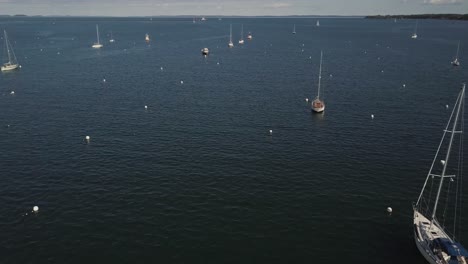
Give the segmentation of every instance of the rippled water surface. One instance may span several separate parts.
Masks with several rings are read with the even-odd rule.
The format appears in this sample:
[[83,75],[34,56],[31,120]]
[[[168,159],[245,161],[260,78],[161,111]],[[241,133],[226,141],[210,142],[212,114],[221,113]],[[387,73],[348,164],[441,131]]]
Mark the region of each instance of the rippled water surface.
[[[468,22],[423,20],[419,24],[417,41],[410,38],[415,22],[411,20],[321,19],[317,28],[313,18],[211,19],[193,24],[191,18],[1,18],[0,27],[7,29],[22,70],[0,74],[0,234],[0,263],[385,263],[425,263],[415,246],[412,237],[411,203],[416,200],[450,112],[444,105],[453,105],[462,82],[468,80]],[[304,98],[314,98],[317,90],[320,49],[324,54],[322,86],[327,109],[323,115],[312,115]],[[253,34],[253,40],[238,46],[241,25]],[[96,39],[95,24],[99,24],[103,49],[94,51],[91,46]],[[454,69],[450,64],[461,39],[460,58],[462,66]],[[233,26],[234,49],[227,49],[230,22]],[[200,56],[203,46],[212,51],[207,58]],[[391,205],[395,212],[389,217],[384,210]],[[152,40],[148,45],[143,39],[148,32]],[[41,207],[38,213],[30,213],[34,205]],[[111,30],[116,41],[108,43]],[[295,23],[297,35],[290,34]],[[461,241],[468,239],[466,229]]]

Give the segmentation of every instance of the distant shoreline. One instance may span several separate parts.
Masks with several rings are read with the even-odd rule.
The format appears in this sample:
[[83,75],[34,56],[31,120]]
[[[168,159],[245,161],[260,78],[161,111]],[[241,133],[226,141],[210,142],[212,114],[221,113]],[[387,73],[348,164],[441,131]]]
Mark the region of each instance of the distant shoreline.
[[454,20],[468,20],[468,14],[418,14],[416,15],[383,15],[367,16],[364,18],[369,19],[433,19]]

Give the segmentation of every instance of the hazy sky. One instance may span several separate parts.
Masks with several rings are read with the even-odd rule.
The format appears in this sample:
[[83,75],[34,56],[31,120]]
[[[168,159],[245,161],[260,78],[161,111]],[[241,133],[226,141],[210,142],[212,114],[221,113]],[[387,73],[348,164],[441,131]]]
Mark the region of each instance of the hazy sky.
[[0,0],[0,14],[55,15],[93,15],[116,16],[187,15],[357,15],[380,14],[403,14],[426,13],[468,13],[468,0]]

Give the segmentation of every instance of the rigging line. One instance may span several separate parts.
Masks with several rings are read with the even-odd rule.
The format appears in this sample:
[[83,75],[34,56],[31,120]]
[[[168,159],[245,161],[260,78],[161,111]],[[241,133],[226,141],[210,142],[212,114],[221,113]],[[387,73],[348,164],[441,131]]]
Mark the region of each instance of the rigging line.
[[[459,159],[460,165],[460,169],[461,167],[459,174],[460,187],[459,206],[460,210],[459,211],[459,220],[458,222],[459,228],[458,227],[459,237],[461,237],[461,233],[462,213],[462,199],[463,193],[462,188],[463,182],[462,178],[463,174],[464,161],[463,156],[464,158],[464,143],[463,134],[460,137],[461,144],[460,142],[461,158]],[[462,116],[464,117],[464,111],[465,107],[464,100],[462,100],[462,107],[461,112],[462,110]],[[464,130],[464,119],[463,117],[461,120],[461,131],[463,132]]]
[[[445,229],[446,212],[449,202],[449,200],[450,188],[452,184],[451,181],[453,180],[449,180],[449,184],[447,186],[447,195],[445,204],[444,209],[442,216],[442,225],[444,228]],[[441,180],[443,180],[442,178]]]
[[[437,150],[428,173],[424,184],[421,192],[416,203],[416,205],[419,205],[420,200],[423,194],[433,168],[437,159],[439,155],[440,150],[443,143],[448,130],[453,116],[454,115],[457,103],[455,103],[455,104],[452,110],[449,121],[448,121],[441,140],[440,142]],[[457,98],[457,102],[461,99],[461,94],[459,94]]]

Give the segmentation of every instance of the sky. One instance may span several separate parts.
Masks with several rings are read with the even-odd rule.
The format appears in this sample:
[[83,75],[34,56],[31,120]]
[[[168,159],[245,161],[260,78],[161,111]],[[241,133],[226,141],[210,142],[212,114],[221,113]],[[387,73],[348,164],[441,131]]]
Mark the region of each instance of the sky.
[[195,15],[199,16],[220,15],[261,16],[270,15],[274,16],[297,15],[341,15],[345,16],[366,15],[441,13],[468,13],[468,0],[0,0],[0,14],[11,15],[17,14],[36,15],[65,15],[88,16],[148,16],[171,15]]

